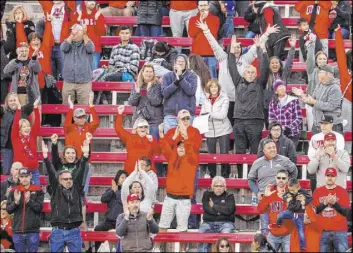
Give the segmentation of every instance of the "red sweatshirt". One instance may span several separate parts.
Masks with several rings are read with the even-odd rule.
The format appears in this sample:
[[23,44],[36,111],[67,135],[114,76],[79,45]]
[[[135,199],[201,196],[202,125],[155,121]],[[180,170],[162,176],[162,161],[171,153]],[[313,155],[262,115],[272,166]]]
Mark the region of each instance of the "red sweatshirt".
[[187,11],[197,9],[197,1],[193,0],[189,1],[171,1],[170,9],[172,9],[178,11]]
[[[319,224],[321,224],[323,230],[332,231],[347,231],[348,228],[347,223],[347,218],[340,214],[333,208],[330,205],[324,209],[317,217]],[[350,200],[348,192],[343,188],[337,185],[334,189],[327,189],[325,185],[316,189],[313,194],[313,200],[312,204],[317,207],[324,201],[324,197],[327,197],[329,194],[334,195],[338,198],[338,202],[342,207],[349,208],[350,206]]]
[[[188,140],[190,140],[195,151],[199,153],[199,150],[202,144],[202,137],[198,129],[195,128],[191,126],[190,125],[187,129]],[[172,146],[171,148],[173,149],[174,147],[179,141],[184,140],[180,133],[176,140],[174,140],[172,139],[174,135],[176,128],[170,128],[166,134],[165,133],[164,139],[166,139],[168,143]]]
[[[189,27],[188,31],[189,35],[193,40],[192,44],[191,53],[200,55],[201,56],[214,56],[214,53],[203,32],[200,28],[196,27],[196,21],[200,20],[200,13],[197,14],[197,15],[189,19]],[[208,25],[210,31],[215,38],[217,38],[217,36],[219,29],[220,22],[218,17],[213,15],[212,15],[210,11],[208,17],[204,20]]]
[[21,109],[17,109],[14,117],[12,130],[11,134],[11,138],[13,147],[14,157],[14,162],[22,162],[23,166],[31,170],[39,169],[39,165],[37,155],[37,136],[39,135],[40,125],[40,116],[39,109],[35,107],[34,112],[35,118],[29,137],[27,138],[18,132],[20,131],[19,122],[21,118]]

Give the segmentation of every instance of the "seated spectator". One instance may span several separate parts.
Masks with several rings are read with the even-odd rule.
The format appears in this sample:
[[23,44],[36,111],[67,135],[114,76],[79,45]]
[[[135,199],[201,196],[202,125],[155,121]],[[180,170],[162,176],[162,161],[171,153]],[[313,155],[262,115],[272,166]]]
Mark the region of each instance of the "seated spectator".
[[[129,194],[137,194],[142,195],[140,199],[141,203],[140,209],[145,212],[148,212],[149,209],[154,207],[154,203],[156,202],[156,192],[158,189],[158,179],[156,174],[151,170],[151,166],[140,166],[145,162],[140,162],[139,159],[136,163],[135,169],[125,180],[122,185],[121,192],[121,197],[123,205],[126,205],[126,200]],[[133,188],[140,188],[138,192]],[[136,182],[140,185],[135,184]]]
[[[121,191],[122,185],[128,175],[127,171],[119,170],[112,181],[112,186],[107,189],[104,193],[101,198],[101,202],[107,204],[107,210],[105,214],[105,218],[103,223],[98,224],[94,229],[94,231],[108,231],[115,228],[116,224],[117,217],[122,213],[124,213],[122,200],[121,195]],[[95,242],[95,248],[97,252],[102,242]]]
[[268,241],[267,242],[266,236],[260,233],[256,233],[253,240],[252,245],[252,252],[276,252],[276,251]]
[[161,36],[162,28],[161,30],[162,20],[162,9],[163,5],[162,1],[139,1],[138,7],[137,10],[137,28],[140,32],[140,35],[144,37],[150,37]]
[[[200,225],[199,232],[204,233],[233,233],[235,230],[235,202],[234,195],[226,191],[226,182],[224,178],[219,176],[215,176],[212,181],[211,190],[209,191],[205,191],[202,198],[202,203],[204,212],[203,217],[203,223]],[[198,248],[198,252],[208,252],[209,245],[205,243],[199,243]]]
[[[276,183],[275,176],[279,170],[286,170],[290,177],[291,178],[297,178],[298,171],[296,165],[292,162],[286,157],[277,154],[277,150],[275,142],[271,139],[269,139],[264,141],[263,146],[263,150],[264,156],[256,160],[251,167],[248,177],[249,186],[252,192],[256,194],[258,201],[262,199],[264,191],[267,185]],[[265,215],[260,215],[260,229],[263,234],[267,234],[268,230],[268,217],[265,213]]]
[[[123,114],[126,106],[120,105],[118,108],[118,114],[115,121],[115,130],[118,136],[125,145],[127,154],[127,158],[124,164],[124,170],[131,174],[134,170],[136,166],[136,162],[142,157],[144,156],[151,159],[153,155],[157,155],[161,153],[160,148],[156,140],[153,136],[149,134],[149,125],[147,121],[140,118],[136,120],[133,126],[133,131],[131,133],[123,128]],[[155,172],[155,167],[153,163],[152,168]]]
[[134,107],[134,111],[132,119],[132,124],[134,124],[137,119],[143,119],[147,121],[149,125],[149,133],[157,140],[159,139],[158,130],[158,125],[163,122],[163,96],[161,90],[161,85],[156,76],[154,70],[153,66],[149,64],[145,64],[140,71],[136,82],[131,90],[129,100],[128,98],[128,103]]
[[253,4],[251,3],[246,7],[244,15],[244,20],[248,22],[249,24],[247,27],[245,38],[253,38],[257,35],[259,35],[261,34],[260,27],[257,21],[256,23],[255,21],[257,17],[257,15],[254,11],[253,6]]
[[203,60],[201,56],[195,54],[191,54],[190,56],[189,54],[189,64],[190,70],[194,71],[194,72],[197,76],[197,88],[195,96],[196,98],[196,106],[201,106],[206,98],[206,86],[209,81],[211,78],[210,70],[206,64]]
[[[192,1],[170,1],[170,11],[169,15],[170,19],[170,24],[173,37],[182,37],[183,35],[184,28],[185,26],[188,31],[189,29],[189,22],[190,18],[196,15],[197,15],[198,11],[197,7],[199,3],[195,0],[190,0]],[[179,53],[182,51],[178,49]]]
[[324,137],[324,145],[319,147],[316,149],[314,158],[309,156],[310,161],[307,166],[308,171],[311,175],[316,173],[316,178],[318,186],[324,185],[324,173],[328,167],[332,167],[336,169],[338,174],[336,184],[346,189],[347,185],[346,183],[347,179],[347,174],[349,170],[350,166],[350,158],[348,153],[346,150],[338,149],[337,146],[336,137],[334,133],[327,133]]
[[14,162],[11,167],[11,176],[2,182],[1,183],[1,201],[6,200],[8,197],[12,189],[16,187],[19,183],[19,169],[23,168],[23,167],[22,163],[18,162]]
[[77,100],[78,104],[85,105],[89,104],[89,95],[92,90],[92,58],[95,51],[95,47],[92,41],[87,35],[87,25],[82,26],[78,24],[72,25],[70,36],[61,44],[60,49],[65,57],[63,63],[64,65],[62,75],[64,80],[62,92],[63,105],[68,103],[68,97],[71,96],[73,102]]
[[184,109],[188,110],[192,117],[194,117],[196,108],[196,100],[195,96],[197,88],[197,76],[194,72],[190,70],[188,62],[188,58],[185,54],[180,54],[175,58],[174,67],[174,71],[168,73],[163,76],[162,83],[162,94],[164,98],[163,107],[164,105],[164,132],[166,132],[170,129],[177,126],[177,118],[176,116],[180,110]]
[[260,141],[258,149],[257,156],[259,158],[264,156],[263,147],[267,139],[273,140],[276,145],[278,152],[278,154],[287,157],[288,157],[295,165],[297,161],[296,154],[296,150],[293,142],[285,136],[282,132],[283,132],[281,124],[277,121],[272,121],[269,125],[269,135],[264,138]]
[[[17,93],[11,92],[6,97],[4,106],[0,106],[1,130],[1,146],[2,168],[2,174],[8,175],[11,167],[13,163],[13,148],[11,139],[11,135],[13,123],[14,116],[17,109],[17,102],[19,99]],[[35,99],[33,92],[30,85],[26,85],[26,93],[28,94],[27,99],[27,103],[21,107],[21,114],[20,119],[26,119],[31,114],[33,110],[33,106]]]
[[195,54],[202,56],[204,61],[209,68],[212,78],[217,78],[217,74],[216,70],[217,62],[215,56],[214,58],[214,53],[211,47],[207,42],[207,40],[201,29],[197,25],[200,21],[203,22],[205,21],[210,27],[210,31],[216,39],[219,29],[219,18],[211,13],[209,11],[209,1],[198,1],[198,7],[199,13],[195,16],[190,19],[189,26],[188,34],[192,39],[192,47],[190,53]]
[[[85,175],[87,175],[87,166],[89,155],[89,145],[88,140],[84,142],[81,148],[83,155],[82,161],[75,177],[73,178],[72,173],[68,170],[61,171],[58,177],[51,162],[48,158],[48,149],[42,140],[42,148],[44,161],[47,172],[49,176],[48,184],[52,189],[50,201],[51,209],[57,212],[52,212],[51,219],[51,225],[53,229],[50,236],[50,252],[62,252],[67,245],[69,252],[80,252],[82,248],[82,240],[79,228],[83,220],[82,213],[82,202],[81,197],[83,193],[83,182],[86,180]],[[72,197],[66,198],[68,193]]]
[[301,201],[297,200],[297,196],[301,195],[304,197],[305,205],[309,204],[312,200],[311,195],[307,190],[301,189],[299,181],[295,178],[291,178],[288,182],[288,189],[286,189],[282,199],[287,202],[287,210],[282,211],[277,215],[277,219],[276,224],[278,225],[282,225],[284,219],[292,220],[297,228],[299,234],[300,242],[300,250],[306,250],[306,246],[307,244],[304,233],[304,216],[305,208],[301,205]]
[[235,252],[232,245],[227,237],[222,237],[224,238],[220,238],[216,241],[217,242],[213,244],[212,248],[212,252]]
[[109,6],[105,8],[100,9],[101,14],[104,16],[133,16],[136,11],[135,5],[136,1],[109,1]]
[[177,56],[178,52],[174,47],[175,46],[170,45],[166,42],[162,41],[158,41],[155,45],[154,50],[152,57],[148,63],[152,65],[155,71],[157,77],[163,77],[164,74],[169,72],[170,71],[174,71],[174,67],[175,57]]
[[210,1],[209,8],[210,11],[213,15],[218,17],[220,21],[219,30],[217,38],[219,39],[226,38],[230,38],[234,33],[234,23],[233,19],[235,15],[235,7],[237,6],[237,2],[236,2],[232,0],[228,0],[226,1]]
[[12,128],[11,135],[12,146],[17,148],[14,148],[14,161],[22,162],[22,165],[30,171],[32,180],[35,185],[40,185],[39,170],[39,164],[37,154],[37,136],[39,135],[40,125],[40,116],[38,107],[39,99],[38,99],[33,103],[35,119],[32,127],[30,123],[27,119],[20,119],[22,109],[20,103],[16,101],[17,105],[17,109],[15,114],[14,121]]
[[21,168],[19,171],[19,185],[12,190],[9,195],[6,208],[9,214],[14,214],[12,228],[14,245],[16,252],[38,252],[38,248],[40,239],[39,235],[40,229],[40,213],[42,212],[44,197],[44,193],[42,190],[41,186],[32,184],[32,174],[28,168]]
[[333,250],[339,252],[343,252],[347,251],[348,247],[347,229],[348,229],[346,217],[342,215],[338,212],[336,203],[338,203],[340,207],[348,208],[350,204],[350,200],[348,192],[343,188],[336,184],[337,172],[335,168],[327,168],[325,172],[325,185],[317,188],[313,194],[313,204],[316,208],[316,213],[320,215],[317,218],[323,229],[320,241],[320,252],[327,252],[327,249],[333,246]]
[[121,241],[121,246],[122,252],[151,252],[153,247],[152,241],[149,234],[157,234],[159,230],[158,226],[153,217],[153,211],[152,207],[148,212],[140,211],[140,199],[139,195],[135,194],[129,194],[127,198],[127,203],[123,213],[118,216],[116,224],[116,233]]
[[[204,134],[207,140],[208,153],[215,154],[216,152],[217,141],[219,141],[220,151],[221,154],[228,154],[229,149],[230,133],[232,133],[232,127],[228,118],[227,117],[229,102],[227,95],[222,90],[220,85],[217,80],[212,79],[207,83],[206,88],[207,97],[204,101],[202,105],[200,115],[209,114],[208,127],[208,132]],[[222,164],[221,173],[222,177],[228,178],[230,174],[230,166],[227,162],[227,164]],[[216,175],[216,164],[208,164],[208,169],[210,173],[211,178],[214,178]]]
[[1,225],[0,229],[1,243],[0,242],[1,247],[1,251],[8,249],[15,250],[14,245],[12,237],[13,235],[12,226],[13,220],[13,216],[10,216],[6,208],[7,204],[7,200],[3,200],[0,205],[1,207]]
[[131,29],[127,26],[121,26],[119,31],[120,43],[112,48],[108,67],[104,66],[102,67],[106,69],[106,71],[102,79],[104,81],[128,81],[133,82],[135,77],[138,73],[139,64],[140,58],[140,50],[137,45],[130,41],[131,35]]
[[331,4],[330,14],[329,12],[330,19],[333,18],[333,20],[330,24],[329,31],[329,39],[336,39],[335,32],[334,33],[335,29],[338,25],[341,27],[341,33],[343,38],[345,39],[349,39],[350,30],[349,32],[349,30],[351,25],[352,5],[351,7],[350,1],[342,0],[338,1],[331,1],[332,5]]
[[283,129],[283,134],[287,137],[294,143],[294,147],[296,148],[298,144],[300,138],[301,132],[301,127],[303,119],[302,116],[302,110],[298,98],[287,94],[287,84],[281,80],[274,81],[273,88],[275,94],[269,104],[268,121],[271,122],[276,121],[280,123]]

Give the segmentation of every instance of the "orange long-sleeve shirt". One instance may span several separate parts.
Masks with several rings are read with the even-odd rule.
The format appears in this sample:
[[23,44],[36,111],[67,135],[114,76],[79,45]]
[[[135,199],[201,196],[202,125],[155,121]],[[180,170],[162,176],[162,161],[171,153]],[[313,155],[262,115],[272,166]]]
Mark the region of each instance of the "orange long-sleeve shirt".
[[80,158],[82,157],[82,152],[81,147],[86,139],[86,133],[88,132],[92,134],[93,135],[95,131],[99,126],[99,118],[97,113],[94,107],[90,107],[91,112],[93,120],[92,122],[88,123],[86,123],[81,127],[74,123],[72,123],[73,113],[73,109],[69,109],[69,110],[66,116],[64,125],[65,141],[65,145],[70,145],[74,147],[76,151],[77,157]]
[[191,1],[171,1],[170,9],[176,10],[179,11],[184,11],[193,10],[197,8],[197,1],[193,0]]
[[[196,27],[196,21],[200,20],[200,13],[197,14],[197,15],[189,19],[189,27],[188,32],[190,37],[193,38],[191,53],[196,54],[203,56],[214,56],[214,53],[203,32],[200,28]],[[218,35],[220,21],[218,17],[213,15],[210,13],[204,21],[208,24],[210,31],[215,38],[217,38],[217,33]]]
[[[330,22],[329,21],[329,14],[331,6],[331,1],[319,1],[318,4],[317,13],[315,21],[314,29],[319,39],[327,39],[328,37],[328,31]],[[300,15],[300,17],[305,18],[308,22],[309,23],[310,22],[313,9],[315,1],[300,1],[295,4],[295,9]]]

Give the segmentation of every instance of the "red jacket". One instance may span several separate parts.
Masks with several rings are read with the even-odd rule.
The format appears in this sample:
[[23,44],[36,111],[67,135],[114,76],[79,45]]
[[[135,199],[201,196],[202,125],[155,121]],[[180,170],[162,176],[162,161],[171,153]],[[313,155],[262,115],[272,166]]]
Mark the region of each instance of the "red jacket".
[[[196,27],[196,21],[200,20],[200,13],[197,14],[197,15],[189,19],[189,28],[188,30],[189,36],[193,39],[191,53],[196,54],[203,56],[214,56],[214,53],[203,32],[200,28]],[[204,21],[207,22],[210,31],[215,38],[217,38],[219,27],[220,22],[218,17],[211,14],[211,11],[208,16]]]
[[29,136],[29,140],[19,133],[20,129],[19,126],[19,122],[21,118],[21,109],[17,109],[14,117],[12,130],[11,135],[12,144],[14,153],[14,162],[22,162],[23,166],[31,170],[39,169],[39,165],[37,155],[37,136],[39,135],[40,125],[40,116],[39,109],[35,107],[34,111],[35,119]]
[[127,158],[124,165],[124,169],[130,174],[134,170],[135,166],[137,160],[144,156],[152,160],[152,167],[153,171],[156,171],[153,161],[153,155],[159,155],[161,152],[159,145],[155,138],[153,136],[153,142],[151,142],[145,137],[141,137],[137,134],[131,133],[124,129],[122,125],[123,121],[123,115],[117,115],[115,123],[115,130],[118,136],[125,145],[127,154]]
[[[11,217],[10,217],[7,224],[6,224],[2,230],[4,230],[10,238],[11,237],[13,236],[12,225],[13,221]],[[1,242],[0,244],[6,249],[13,248],[13,242],[10,241],[6,238],[1,238]],[[2,221],[1,219],[1,223],[2,225]]]
[[[188,140],[190,140],[192,144],[192,146],[195,152],[199,153],[199,150],[202,144],[202,137],[198,129],[195,128],[191,126],[190,126],[187,128]],[[174,135],[176,128],[172,128],[168,130],[169,131],[165,134],[164,138],[171,146],[172,150],[174,147],[179,141],[184,140],[182,136],[179,133],[179,136],[174,140],[172,139]]]
[[178,11],[187,11],[197,9],[197,1],[193,0],[189,1],[171,1],[170,5],[170,9],[172,9]]

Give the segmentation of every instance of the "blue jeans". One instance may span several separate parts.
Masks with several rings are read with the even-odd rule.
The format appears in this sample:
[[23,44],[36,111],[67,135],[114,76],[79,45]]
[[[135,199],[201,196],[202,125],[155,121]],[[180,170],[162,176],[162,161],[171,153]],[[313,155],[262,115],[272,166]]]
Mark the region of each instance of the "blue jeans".
[[345,231],[323,231],[321,236],[320,243],[320,252],[328,252],[328,250],[329,246],[333,244],[336,253],[337,252],[346,252],[348,249],[348,243],[347,232]]
[[[198,187],[198,180],[200,176],[200,167],[197,167],[196,172],[194,183],[194,192],[193,196],[191,200],[191,204],[196,204],[196,194]],[[189,227],[193,228],[197,228],[197,216],[196,214],[192,214],[189,216],[188,223]]]
[[63,54],[60,49],[60,45],[55,43],[52,49],[51,63],[52,73],[55,79],[58,80],[62,80],[62,73],[64,61]]
[[31,171],[33,184],[38,185],[40,185],[40,178],[39,169],[34,169],[36,170]]
[[14,245],[16,252],[36,252],[38,251],[39,241],[40,240],[39,233],[26,233],[22,234],[14,233],[12,238],[13,238]]
[[281,248],[281,252],[290,252],[290,234],[283,236],[276,236],[272,235],[269,231],[268,237],[267,235],[267,240],[276,250],[277,253],[279,249],[280,248]]
[[249,30],[245,36],[245,38],[255,38],[256,34],[254,32],[250,31]]
[[1,148],[2,164],[2,174],[7,175],[9,176],[13,161],[13,150],[11,149],[5,148]]
[[221,29],[220,33],[219,33],[221,36],[221,38],[231,38],[234,33],[234,25],[233,20],[234,16],[232,15],[227,15],[226,21],[225,22],[220,29]]
[[91,165],[90,164],[86,164],[86,166],[89,166],[87,173],[87,176],[85,180],[84,187],[84,191],[87,196],[89,189],[89,182],[91,174],[92,173],[90,167]]
[[202,57],[204,61],[209,68],[210,70],[212,80],[213,79],[217,79],[217,72],[215,71],[217,71],[216,67],[217,69],[217,61],[215,57],[213,56],[209,57],[211,56],[208,56],[204,57],[206,56]]
[[[177,127],[178,123],[177,120],[177,116],[171,115],[165,115],[164,118],[164,122],[163,120],[164,126],[164,133],[166,134],[169,129]],[[190,120],[190,124],[192,124],[194,117],[195,116],[191,116]]]
[[279,224],[279,225],[283,223],[283,219],[288,219],[293,221],[297,228],[299,235],[300,241],[300,245],[301,249],[306,249],[306,243],[304,231],[304,215],[303,213],[299,214],[293,213],[293,212],[289,210],[285,210],[281,212],[280,212],[277,217],[277,224]]
[[[197,232],[206,233],[232,233],[235,231],[235,227],[234,222],[203,222],[200,226],[199,231]],[[210,249],[210,245],[212,244],[204,243],[199,243],[198,246],[198,252],[208,252],[208,249]]]
[[142,25],[138,25],[140,33],[140,36],[150,37],[154,37],[161,36],[161,26],[157,25],[153,25],[143,24]]
[[[341,27],[341,31],[343,39],[349,39],[350,32],[348,32],[350,31],[346,29]],[[329,32],[329,39],[335,39],[335,32],[333,31],[334,32]]]
[[260,214],[260,229],[262,234],[267,235],[269,232],[268,226],[269,224],[269,217],[267,213],[262,213],[264,214]]
[[96,51],[93,55],[92,68],[92,70],[98,69],[99,68],[100,60],[101,53],[97,52]]
[[53,229],[50,236],[50,251],[53,252],[63,252],[63,251],[66,245],[68,248],[69,252],[81,252],[82,246],[82,240],[79,228],[74,228],[70,230],[66,230],[55,228],[53,228]]

